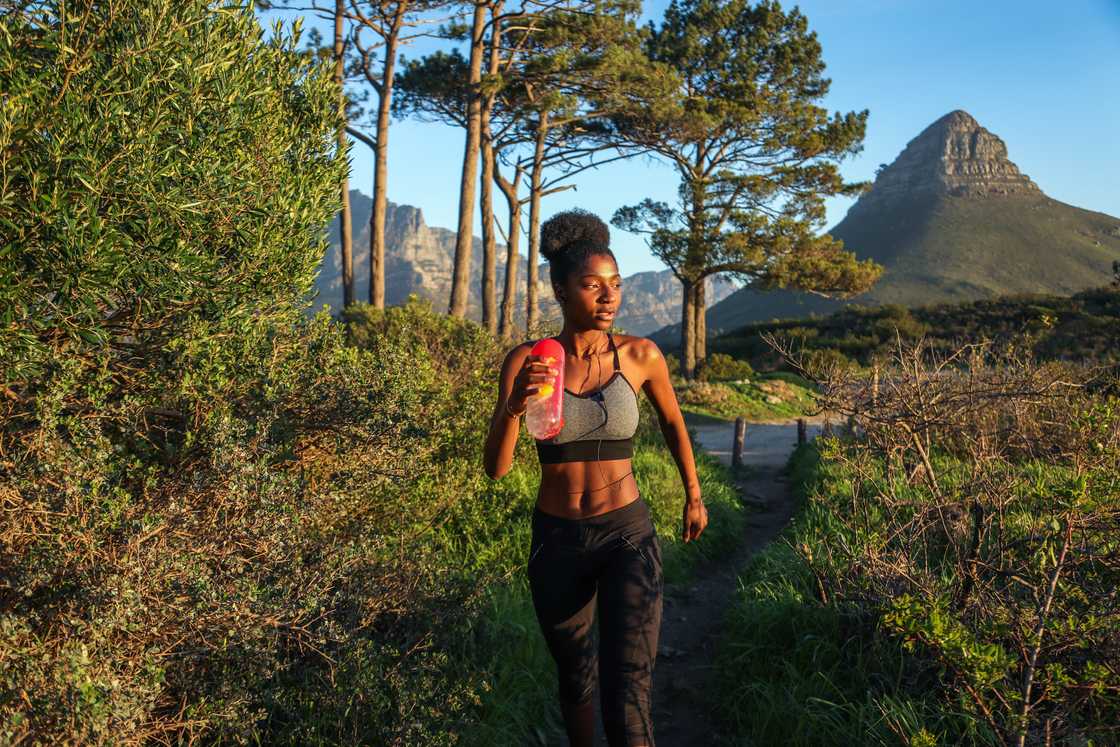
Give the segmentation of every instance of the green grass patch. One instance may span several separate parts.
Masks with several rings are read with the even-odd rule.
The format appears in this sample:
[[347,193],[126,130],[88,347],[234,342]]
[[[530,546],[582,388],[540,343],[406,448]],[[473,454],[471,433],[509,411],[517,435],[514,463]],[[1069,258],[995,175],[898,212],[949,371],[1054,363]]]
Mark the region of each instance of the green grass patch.
[[815,388],[810,382],[795,374],[784,372],[773,372],[764,374],[757,374],[746,380],[736,381],[682,383],[678,388],[678,398],[683,412],[716,419],[723,421],[740,417],[755,421],[770,420],[797,417],[812,413],[816,407]]
[[805,558],[803,543],[829,524],[827,514],[808,497],[823,484],[830,466],[822,463],[813,444],[801,447],[791,457],[790,470],[800,506],[794,521],[776,541],[756,555],[742,575],[736,600],[727,613],[717,653],[716,709],[730,743],[738,745],[918,745],[987,743],[978,726],[967,716],[945,708],[919,686],[931,676],[895,643],[876,634],[875,621],[852,607],[830,604]]

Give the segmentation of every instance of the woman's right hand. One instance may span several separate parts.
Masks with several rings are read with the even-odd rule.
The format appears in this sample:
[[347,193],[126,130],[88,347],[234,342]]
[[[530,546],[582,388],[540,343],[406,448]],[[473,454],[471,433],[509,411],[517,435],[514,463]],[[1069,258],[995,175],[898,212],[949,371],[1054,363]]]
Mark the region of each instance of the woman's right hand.
[[537,394],[544,385],[553,385],[559,371],[554,367],[555,361],[551,356],[528,355],[523,362],[522,367],[515,376],[507,403],[508,409],[518,414],[524,413],[527,407],[527,402]]

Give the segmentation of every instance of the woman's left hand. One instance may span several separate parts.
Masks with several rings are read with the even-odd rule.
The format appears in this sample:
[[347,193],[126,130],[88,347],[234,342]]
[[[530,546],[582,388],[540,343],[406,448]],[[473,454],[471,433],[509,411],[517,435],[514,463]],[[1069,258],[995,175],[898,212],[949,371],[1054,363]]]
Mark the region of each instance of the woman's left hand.
[[685,543],[698,539],[708,523],[708,512],[701,499],[687,500],[683,509],[683,539]]

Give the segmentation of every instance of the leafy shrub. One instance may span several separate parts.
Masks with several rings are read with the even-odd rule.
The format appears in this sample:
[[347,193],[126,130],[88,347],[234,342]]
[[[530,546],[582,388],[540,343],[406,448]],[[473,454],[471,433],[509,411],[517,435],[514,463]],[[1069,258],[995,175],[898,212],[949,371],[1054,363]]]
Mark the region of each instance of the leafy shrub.
[[[1120,402],[1100,381],[1100,370],[964,349],[927,365],[927,352],[919,345],[902,349],[873,396],[863,379],[842,373],[824,382],[823,406],[856,419],[861,438],[820,441],[821,462],[808,482],[807,503],[789,541],[800,557],[800,578],[812,579],[790,620],[813,617],[820,604],[833,616],[861,621],[851,630],[834,633],[836,647],[869,646],[883,653],[853,660],[870,675],[866,684],[842,685],[818,718],[804,709],[819,741],[829,720],[855,731],[842,741],[885,742],[883,723],[904,743],[942,734],[946,742],[992,744],[1111,743],[1120,714],[1120,680],[1113,664],[1120,658],[1120,614],[1113,600],[1120,577],[1117,538],[1120,534],[1120,495],[1114,472],[1120,460]],[[823,698],[827,688],[809,687],[815,671],[805,666],[790,677],[790,687],[809,690],[811,698]],[[833,682],[839,682],[846,656],[826,646],[821,649]],[[755,584],[743,601],[743,613],[756,616],[768,590]],[[730,698],[758,688],[726,672]],[[797,723],[799,706],[784,699],[785,722]],[[756,645],[754,655],[780,659],[777,647],[762,653]],[[884,719],[868,719],[867,705],[881,711]],[[878,673],[884,661],[893,661],[894,674]]]
[[[421,400],[423,378],[394,375],[392,356],[378,359],[346,347],[326,319],[301,318],[346,164],[336,151],[337,95],[330,70],[297,52],[298,38],[280,33],[266,44],[251,6],[158,2],[25,4],[0,20],[0,87],[5,93],[0,151],[5,177],[0,208],[6,243],[20,250],[0,255],[0,369],[5,397],[0,405],[0,488],[6,519],[0,538],[0,741],[40,740],[75,743],[166,741],[186,734],[236,742],[260,733],[262,719],[283,720],[283,679],[327,660],[342,635],[332,627],[339,617],[372,622],[396,590],[365,603],[352,590],[383,579],[385,536],[365,530],[371,507],[385,505],[402,460],[414,453],[407,416]],[[388,658],[368,657],[365,672],[388,674]]]
[[673,353],[669,353],[664,356],[670,376],[680,376],[680,362],[677,356]]
[[841,371],[854,369],[858,366],[837,349],[826,349],[811,350],[806,358],[805,363],[806,372],[815,377],[826,378],[829,371]]
[[696,372],[696,378],[701,381],[711,382],[722,381],[732,381],[750,379],[754,374],[752,367],[744,361],[739,361],[724,353],[712,353],[700,362]]

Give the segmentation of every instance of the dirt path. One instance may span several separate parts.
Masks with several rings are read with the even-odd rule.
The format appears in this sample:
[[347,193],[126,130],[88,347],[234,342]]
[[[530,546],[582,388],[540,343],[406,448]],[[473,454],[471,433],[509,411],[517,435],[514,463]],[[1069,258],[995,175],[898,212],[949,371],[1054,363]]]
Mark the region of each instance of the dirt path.
[[[752,468],[737,482],[745,501],[753,509],[742,542],[733,554],[699,565],[688,584],[666,586],[658,653],[654,676],[653,720],[657,747],[711,747],[719,741],[713,731],[710,709],[714,646],[724,613],[736,590],[738,574],[753,553],[775,538],[790,519],[793,508],[788,482],[782,471],[796,444],[797,428],[795,419],[748,424],[743,461]],[[734,426],[732,422],[714,423],[708,418],[702,422],[686,415],[686,421],[694,431],[701,448],[730,465]],[[808,418],[808,438],[818,435],[825,418]],[[606,747],[596,693],[596,708],[598,721],[596,745]],[[550,743],[558,747],[568,744],[565,737]]]
[[[787,479],[782,472],[797,440],[796,420],[748,424],[743,457],[752,470],[737,483],[746,502],[755,512],[750,516],[743,541],[733,554],[697,568],[692,581],[683,587],[666,587],[658,660],[655,668],[653,720],[657,747],[711,747],[716,741],[709,710],[713,692],[708,682],[714,667],[713,655],[723,616],[736,591],[738,574],[753,554],[776,537],[792,516],[793,504]],[[730,465],[734,431],[733,422],[725,425],[704,424],[694,426],[700,447]],[[819,434],[823,420],[808,423],[808,437]]]

